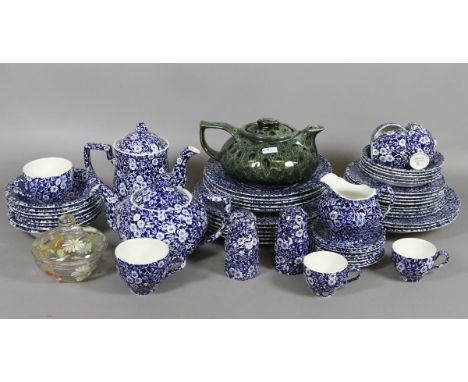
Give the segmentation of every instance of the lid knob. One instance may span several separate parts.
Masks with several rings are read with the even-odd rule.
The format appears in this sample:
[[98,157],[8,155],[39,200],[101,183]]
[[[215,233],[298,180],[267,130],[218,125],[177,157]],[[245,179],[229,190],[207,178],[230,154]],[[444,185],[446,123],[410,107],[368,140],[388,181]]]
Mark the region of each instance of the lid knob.
[[140,122],[140,124],[139,122],[136,128],[136,131],[139,133],[146,133],[148,131],[145,123],[144,122]]
[[266,130],[277,128],[279,125],[279,121],[275,119],[271,118],[262,118],[257,121],[257,124],[261,129]]
[[67,228],[65,227],[70,227],[76,224],[76,222],[74,216],[71,214],[64,214],[60,216],[58,220],[59,220],[59,226],[62,227]]

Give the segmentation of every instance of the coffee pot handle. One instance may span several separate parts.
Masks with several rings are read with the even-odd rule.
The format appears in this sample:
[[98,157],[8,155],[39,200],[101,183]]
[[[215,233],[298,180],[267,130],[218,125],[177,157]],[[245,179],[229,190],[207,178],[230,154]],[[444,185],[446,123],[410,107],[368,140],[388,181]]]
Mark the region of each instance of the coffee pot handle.
[[383,220],[391,209],[395,201],[395,193],[392,187],[391,187],[387,185],[383,185],[379,190],[377,195],[388,194],[390,198],[390,201],[387,206],[384,212],[383,210],[382,213],[381,219]]
[[220,152],[210,147],[206,141],[205,133],[206,129],[216,129],[223,130],[232,135],[236,139],[238,136],[238,129],[235,127],[226,123],[216,122],[212,122],[200,121],[200,141],[201,145],[206,153],[212,158],[216,160],[220,160]]
[[105,151],[107,156],[108,160],[112,161],[114,157],[112,146],[108,144],[90,143],[86,143],[84,147],[84,160],[85,168],[88,174],[94,176],[98,180],[99,178],[96,173],[92,165],[91,158],[91,150],[96,150]]
[[205,243],[209,243],[214,241],[220,237],[225,229],[231,212],[231,199],[228,197],[210,194],[200,194],[200,200],[203,205],[206,205],[206,201],[209,201],[219,203],[223,206],[223,220],[221,225],[219,229],[213,234],[205,238]]

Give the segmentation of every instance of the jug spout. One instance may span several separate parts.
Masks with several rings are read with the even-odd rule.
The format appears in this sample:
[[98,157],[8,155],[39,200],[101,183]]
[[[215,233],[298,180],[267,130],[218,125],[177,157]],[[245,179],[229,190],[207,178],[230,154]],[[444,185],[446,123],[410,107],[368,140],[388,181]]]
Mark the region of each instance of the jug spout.
[[376,190],[366,185],[359,185],[351,183],[344,179],[332,173],[328,173],[321,178],[320,181],[327,186],[329,190],[344,199],[354,201],[365,200],[374,197],[376,194]]
[[187,170],[187,165],[188,161],[191,157],[200,153],[200,150],[197,148],[192,146],[188,146],[181,152],[178,158],[171,174],[170,179],[172,184],[178,186],[185,188],[187,178],[186,174]]
[[116,218],[116,207],[119,201],[118,196],[107,186],[104,183],[100,182],[91,190],[91,194],[99,194],[104,200],[106,211],[106,216],[108,223],[112,229],[118,231],[117,223]]

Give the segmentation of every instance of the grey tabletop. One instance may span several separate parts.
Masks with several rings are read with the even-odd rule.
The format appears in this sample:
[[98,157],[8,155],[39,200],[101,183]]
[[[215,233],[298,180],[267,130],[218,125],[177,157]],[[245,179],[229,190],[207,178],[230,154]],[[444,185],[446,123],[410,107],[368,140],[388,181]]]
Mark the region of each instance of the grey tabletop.
[[[300,128],[313,123],[324,125],[327,129],[317,137],[318,150],[332,163],[335,173],[341,175],[348,162],[359,158],[362,147],[368,143],[371,130],[382,122],[393,121],[405,124],[413,120],[427,127],[438,140],[438,149],[445,155],[444,176],[462,199],[461,215],[452,225],[436,231],[413,235],[388,235],[386,255],[380,263],[364,270],[360,280],[341,289],[334,297],[325,299],[312,296],[301,276],[283,276],[273,270],[273,248],[262,247],[258,278],[245,282],[233,281],[224,276],[224,249],[222,241],[202,246],[191,256],[185,269],[162,283],[158,294],[143,297],[132,295],[116,273],[113,261],[113,250],[119,239],[107,226],[102,215],[93,225],[106,232],[110,245],[96,274],[89,281],[73,284],[62,284],[48,278],[37,269],[31,254],[32,237],[11,227],[7,220],[5,203],[0,203],[0,317],[37,318],[347,318],[412,318],[467,317],[468,257],[466,253],[468,222],[466,215],[467,185],[467,153],[468,65],[326,64],[314,65],[171,65],[0,65],[0,127],[3,139],[0,154],[2,188],[21,171],[22,165],[32,159],[47,156],[64,156],[82,168],[82,149],[85,142],[109,143],[133,130],[137,122],[146,121],[151,129],[171,142],[170,155],[172,164],[179,151],[187,145],[199,146],[198,126],[199,120],[226,121],[238,126],[268,115]],[[389,250],[394,239],[410,236],[425,238],[451,254],[451,263],[429,275],[421,283],[411,284],[400,281],[390,261]],[[203,154],[192,159],[189,165],[189,189],[200,179],[207,156]],[[103,156],[96,152],[93,157],[98,172],[106,183],[111,183],[113,169]],[[213,132],[211,139],[220,146],[228,136]]]

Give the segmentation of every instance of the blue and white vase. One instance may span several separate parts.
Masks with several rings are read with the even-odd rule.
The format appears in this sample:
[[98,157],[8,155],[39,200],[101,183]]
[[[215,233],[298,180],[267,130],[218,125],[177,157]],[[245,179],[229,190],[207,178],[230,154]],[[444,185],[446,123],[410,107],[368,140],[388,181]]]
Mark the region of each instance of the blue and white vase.
[[279,218],[274,249],[275,257],[275,270],[283,274],[290,275],[295,275],[303,273],[303,257],[308,254],[309,246],[309,240],[307,226],[308,215],[301,207],[291,207],[282,211]]
[[259,260],[259,241],[256,228],[256,217],[251,211],[245,210],[236,210],[230,216],[225,237],[225,250],[226,254],[225,261],[225,274],[230,278],[243,281],[251,279],[257,276]]

